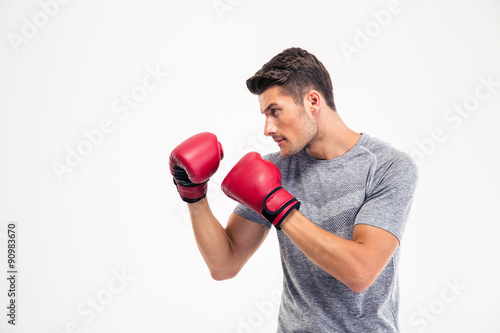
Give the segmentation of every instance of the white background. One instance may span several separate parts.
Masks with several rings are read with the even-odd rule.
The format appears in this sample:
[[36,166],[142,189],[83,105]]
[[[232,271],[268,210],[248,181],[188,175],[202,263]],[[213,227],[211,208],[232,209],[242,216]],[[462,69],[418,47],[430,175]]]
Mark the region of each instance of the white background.
[[[208,0],[176,1],[75,0],[55,6],[53,1],[0,1],[0,309],[0,332],[274,332],[278,306],[271,295],[281,291],[281,269],[275,231],[237,277],[229,281],[213,282],[196,248],[184,203],[179,199],[168,170],[168,154],[180,142],[201,130],[216,133],[226,152],[222,165],[210,183],[209,199],[215,213],[224,224],[235,204],[220,192],[220,182],[231,166],[247,151],[256,150],[263,154],[278,149],[263,133],[264,118],[260,114],[256,97],[247,92],[244,82],[277,52],[298,45],[316,55],[331,72],[338,111],[350,128],[376,136],[413,155],[420,167],[420,182],[402,247],[400,324],[403,332],[500,332],[499,320],[498,217],[498,132],[500,97],[500,2],[496,0],[319,1]],[[17,326],[7,325],[7,222],[17,222],[18,249]],[[148,69],[162,72],[159,82],[128,114],[113,112],[124,94],[139,93]],[[66,164],[69,151],[79,148],[87,153],[59,181],[53,165]],[[89,147],[84,132],[95,133],[103,119],[113,128]],[[469,102],[463,117],[449,109]],[[481,86],[481,78],[495,82],[489,89]],[[396,9],[386,17],[392,2]],[[343,52],[349,46],[356,53]]]

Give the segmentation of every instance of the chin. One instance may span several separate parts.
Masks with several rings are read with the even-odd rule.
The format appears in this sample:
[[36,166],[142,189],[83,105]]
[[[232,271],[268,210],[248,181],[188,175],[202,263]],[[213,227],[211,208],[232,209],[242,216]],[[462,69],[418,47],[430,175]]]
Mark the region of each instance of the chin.
[[283,158],[289,158],[295,155],[300,152],[303,148],[297,149],[287,149],[281,148],[280,153]]

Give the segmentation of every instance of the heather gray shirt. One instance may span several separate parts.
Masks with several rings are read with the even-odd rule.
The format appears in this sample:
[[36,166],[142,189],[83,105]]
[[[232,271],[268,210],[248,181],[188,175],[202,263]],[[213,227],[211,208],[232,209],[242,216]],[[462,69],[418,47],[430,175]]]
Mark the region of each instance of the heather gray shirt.
[[[357,224],[366,224],[386,230],[397,237],[401,243],[417,180],[417,171],[415,163],[407,154],[397,150],[388,144],[367,134],[363,134],[353,149],[341,156],[330,160],[318,160],[313,158],[304,150],[289,158],[282,158],[279,152],[264,156],[275,163],[282,173],[282,186],[301,202],[300,211],[304,216],[323,229],[346,239],[352,239],[353,227]],[[399,296],[398,270],[400,254],[399,249],[372,285],[362,293],[354,293],[346,286],[310,261],[282,231],[278,230],[277,234],[279,241],[284,280],[282,297],[279,314],[278,333],[302,332],[306,333],[323,332],[399,332],[398,318]],[[235,213],[254,222],[271,227],[266,220],[240,203],[235,209]]]

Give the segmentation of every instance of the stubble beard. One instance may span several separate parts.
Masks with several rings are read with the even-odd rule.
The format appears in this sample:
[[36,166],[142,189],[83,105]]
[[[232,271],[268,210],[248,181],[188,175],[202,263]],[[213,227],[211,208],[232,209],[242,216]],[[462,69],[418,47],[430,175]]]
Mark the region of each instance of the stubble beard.
[[294,142],[288,141],[287,139],[287,144],[289,145],[288,149],[281,148],[280,152],[283,158],[288,158],[298,153],[312,144],[321,140],[322,136],[321,132],[318,125],[307,115],[303,107],[300,112],[299,117],[302,121],[302,130],[298,139]]

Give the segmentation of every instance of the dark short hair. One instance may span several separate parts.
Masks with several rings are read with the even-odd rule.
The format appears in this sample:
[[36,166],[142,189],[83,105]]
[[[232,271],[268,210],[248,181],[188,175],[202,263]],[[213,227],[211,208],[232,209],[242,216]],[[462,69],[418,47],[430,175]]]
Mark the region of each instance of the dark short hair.
[[296,104],[302,105],[305,94],[312,89],[318,90],[324,97],[328,106],[334,110],[336,110],[333,97],[333,88],[330,76],[323,64],[312,54],[300,48],[295,47],[287,49],[275,56],[250,78],[246,82],[247,86],[251,93],[258,95],[262,94],[266,90],[274,86],[279,86],[294,99]]

